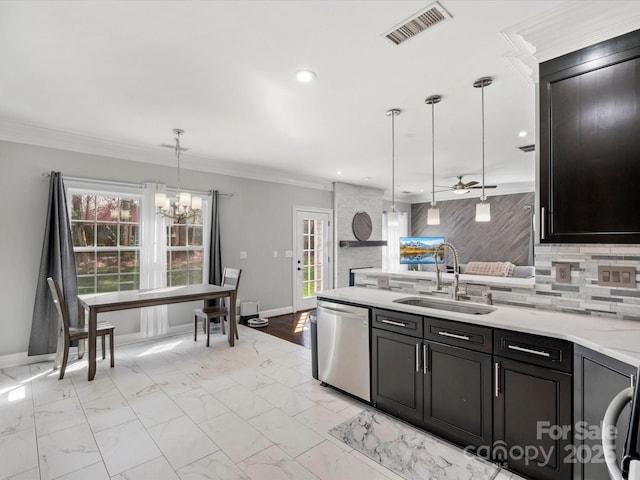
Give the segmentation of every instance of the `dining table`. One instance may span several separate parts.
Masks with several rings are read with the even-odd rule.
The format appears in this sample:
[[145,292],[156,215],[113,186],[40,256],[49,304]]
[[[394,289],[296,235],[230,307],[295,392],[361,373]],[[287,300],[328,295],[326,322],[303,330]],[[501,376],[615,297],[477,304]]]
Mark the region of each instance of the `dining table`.
[[135,290],[78,295],[78,321],[80,326],[85,325],[85,312],[88,312],[88,381],[94,380],[96,370],[97,336],[97,318],[99,313],[141,308],[169,304],[229,298],[229,314],[228,342],[231,347],[235,346],[236,322],[236,290],[234,286],[219,286],[208,284],[193,284],[195,285],[180,286],[143,290]]

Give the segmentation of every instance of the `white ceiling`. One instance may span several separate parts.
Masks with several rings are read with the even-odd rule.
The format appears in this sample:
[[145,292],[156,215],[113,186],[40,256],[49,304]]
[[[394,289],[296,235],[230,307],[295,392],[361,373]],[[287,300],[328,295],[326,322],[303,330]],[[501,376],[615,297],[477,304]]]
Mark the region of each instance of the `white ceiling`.
[[[182,165],[186,168],[306,185],[330,187],[333,180],[391,190],[391,122],[384,112],[393,107],[403,110],[396,120],[396,198],[417,201],[431,198],[431,112],[423,99],[436,93],[444,97],[435,107],[435,137],[436,185],[453,185],[458,174],[468,181],[481,179],[481,91],[471,86],[478,77],[491,76],[495,82],[485,90],[486,132],[486,183],[500,185],[490,195],[534,190],[535,153],[523,153],[515,147],[535,143],[535,84],[539,62],[640,27],[640,1],[480,0],[440,0],[453,18],[396,47],[381,35],[430,4],[432,0],[208,1],[0,1],[0,7],[0,138],[173,166],[176,158],[160,144],[173,142],[172,128],[184,128]],[[315,81],[306,85],[295,81],[295,71],[309,68],[318,74]],[[437,194],[436,199],[451,198],[450,194]],[[529,133],[524,139],[517,136],[521,130]]]

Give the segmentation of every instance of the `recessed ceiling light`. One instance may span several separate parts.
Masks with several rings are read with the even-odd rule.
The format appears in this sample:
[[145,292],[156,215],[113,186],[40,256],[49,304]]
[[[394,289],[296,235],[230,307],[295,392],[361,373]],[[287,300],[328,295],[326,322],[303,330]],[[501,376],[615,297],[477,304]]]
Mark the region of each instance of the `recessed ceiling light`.
[[527,136],[527,132],[525,131],[520,131],[518,135],[519,137],[523,137]]
[[369,176],[366,176],[362,178],[366,181],[372,180],[371,179],[373,178]]
[[316,74],[312,71],[308,70],[301,70],[296,73],[296,76],[297,80],[304,83],[309,82],[315,79],[316,78]]
[[338,170],[337,173],[337,175],[342,175],[342,171],[340,170]]

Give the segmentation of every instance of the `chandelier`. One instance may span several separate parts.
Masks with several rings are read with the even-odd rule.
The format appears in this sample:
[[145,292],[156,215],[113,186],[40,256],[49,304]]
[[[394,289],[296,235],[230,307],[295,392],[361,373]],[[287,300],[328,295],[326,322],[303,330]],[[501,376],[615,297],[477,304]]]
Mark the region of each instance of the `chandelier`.
[[166,193],[158,192],[155,195],[155,204],[157,209],[157,213],[165,217],[175,220],[181,219],[187,216],[191,216],[195,215],[195,211],[202,209],[202,198],[197,196],[193,196],[188,192],[182,192],[180,187],[181,179],[180,158],[181,152],[187,150],[181,147],[180,142],[180,136],[184,134],[184,130],[180,129],[174,129],[175,139],[175,145],[161,145],[163,146],[174,149],[177,162],[177,178],[178,182],[176,196],[173,198],[169,198]]

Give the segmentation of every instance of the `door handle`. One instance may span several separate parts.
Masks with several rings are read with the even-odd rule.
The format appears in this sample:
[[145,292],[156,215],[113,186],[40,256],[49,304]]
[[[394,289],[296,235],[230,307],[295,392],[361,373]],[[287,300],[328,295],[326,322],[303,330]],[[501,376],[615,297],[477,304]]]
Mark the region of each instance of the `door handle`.
[[420,345],[419,343],[415,345],[415,352],[416,362],[415,360],[416,366],[416,372],[419,372],[420,370]]
[[541,213],[541,217],[540,221],[541,231],[540,237],[544,240],[546,236],[546,230],[545,226],[546,222],[545,213],[545,207],[540,207]]
[[494,393],[496,398],[499,396],[500,392],[500,371],[501,367],[500,362],[495,362],[494,366],[495,384]]

